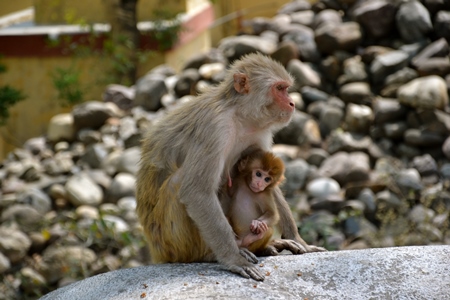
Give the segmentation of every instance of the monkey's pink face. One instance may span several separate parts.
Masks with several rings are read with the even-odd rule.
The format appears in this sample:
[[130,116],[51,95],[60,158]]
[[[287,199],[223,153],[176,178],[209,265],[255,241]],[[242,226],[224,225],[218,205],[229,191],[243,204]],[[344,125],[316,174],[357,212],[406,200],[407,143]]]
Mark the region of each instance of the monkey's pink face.
[[271,89],[271,93],[273,97],[275,107],[279,110],[279,114],[283,122],[284,121],[289,121],[293,112],[294,112],[295,106],[293,101],[289,95],[288,90],[289,86],[288,82],[280,81],[273,84]]
[[268,173],[268,172],[258,169],[254,169],[252,172],[252,179],[249,187],[253,192],[258,193],[264,191],[268,185],[272,182],[272,178]]

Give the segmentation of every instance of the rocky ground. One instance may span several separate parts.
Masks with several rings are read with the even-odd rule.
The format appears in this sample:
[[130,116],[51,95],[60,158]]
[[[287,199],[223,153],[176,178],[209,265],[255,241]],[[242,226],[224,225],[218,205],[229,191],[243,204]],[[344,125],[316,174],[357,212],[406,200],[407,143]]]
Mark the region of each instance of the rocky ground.
[[241,35],[224,38],[215,50],[193,56],[179,74],[166,66],[157,67],[144,76],[132,88],[116,85],[107,86],[102,101],[90,101],[74,107],[71,113],[53,116],[45,136],[31,139],[0,163],[0,273],[3,279],[0,283],[0,299],[31,299],[74,281],[107,271],[148,264],[148,256],[135,213],[134,183],[140,152],[139,145],[144,132],[167,111],[221,81],[228,64],[246,53],[258,51],[278,59],[297,80],[291,94],[296,103],[297,110],[290,125],[276,134],[274,151],[286,161],[286,179],[283,188],[303,236],[308,242],[333,250],[412,245],[450,244],[450,118],[448,100],[450,81],[449,41],[450,37],[450,0],[382,1],[322,0],[311,6],[307,1],[299,0],[283,6],[274,18],[257,18],[247,21]]

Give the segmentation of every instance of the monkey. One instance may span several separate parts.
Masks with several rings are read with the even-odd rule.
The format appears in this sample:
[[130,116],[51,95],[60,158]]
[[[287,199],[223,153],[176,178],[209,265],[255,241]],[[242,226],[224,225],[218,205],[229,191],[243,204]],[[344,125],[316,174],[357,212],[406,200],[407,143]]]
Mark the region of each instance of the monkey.
[[284,164],[282,160],[270,152],[265,152],[261,150],[257,150],[237,162],[237,174],[230,184],[228,181],[227,186],[231,199],[230,209],[227,215],[233,230],[236,234],[238,247],[246,247],[250,252],[264,256],[268,244],[273,234],[273,227],[279,222],[279,217],[274,198],[272,194],[272,189],[280,184],[284,179]]
[[[155,124],[150,127],[141,144],[141,157],[136,182],[137,215],[148,243],[152,263],[191,262],[219,262],[227,269],[244,277],[260,281],[264,280],[264,274],[254,265],[259,261],[254,254],[237,246],[234,234],[223,209],[219,195],[221,187],[228,179],[231,169],[240,158],[255,149],[271,150],[273,133],[289,123],[295,108],[287,90],[294,81],[281,64],[262,54],[248,54],[230,65],[222,82],[205,92],[169,111]],[[274,252],[287,249],[296,254],[326,250],[307,244],[300,236],[290,209],[279,188],[274,188],[273,193],[280,217],[279,225],[282,239],[272,241],[268,247]]]

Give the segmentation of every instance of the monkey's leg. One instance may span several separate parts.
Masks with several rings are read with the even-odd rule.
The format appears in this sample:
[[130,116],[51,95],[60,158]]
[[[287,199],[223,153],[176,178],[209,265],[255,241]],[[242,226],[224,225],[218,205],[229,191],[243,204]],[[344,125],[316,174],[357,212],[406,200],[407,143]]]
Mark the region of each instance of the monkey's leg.
[[149,246],[152,263],[178,262],[211,261],[211,252],[202,239],[197,228],[186,212],[186,208],[178,200],[178,187],[171,182],[171,177],[167,178],[161,185],[161,181],[158,177],[158,169],[149,167],[150,168],[143,168],[143,176],[146,180],[144,184],[138,184],[137,194],[138,202],[137,211],[141,221]]
[[295,254],[301,254],[311,252],[317,252],[328,251],[324,248],[312,245],[308,245],[300,236],[294,219],[291,212],[290,208],[283,195],[280,188],[276,187],[273,192],[278,211],[280,216],[279,225],[281,233],[281,240],[274,240],[269,244],[276,248],[278,252],[284,250],[288,250]]

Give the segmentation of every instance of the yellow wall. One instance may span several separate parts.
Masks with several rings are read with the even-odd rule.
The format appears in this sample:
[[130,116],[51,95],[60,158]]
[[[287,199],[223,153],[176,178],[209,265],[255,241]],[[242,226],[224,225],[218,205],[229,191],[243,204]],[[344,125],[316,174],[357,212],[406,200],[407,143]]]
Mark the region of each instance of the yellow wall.
[[[94,23],[106,23],[108,19],[106,13],[105,6],[109,3],[119,0],[34,0],[36,22],[39,24],[52,24],[75,23],[85,22],[89,24]],[[138,21],[144,21],[152,19],[154,8],[167,10],[174,13],[186,11],[186,0],[139,0],[137,5]]]
[[12,0],[14,1],[6,0],[0,0],[0,17],[9,14],[25,9],[29,7],[33,6],[33,0]]

